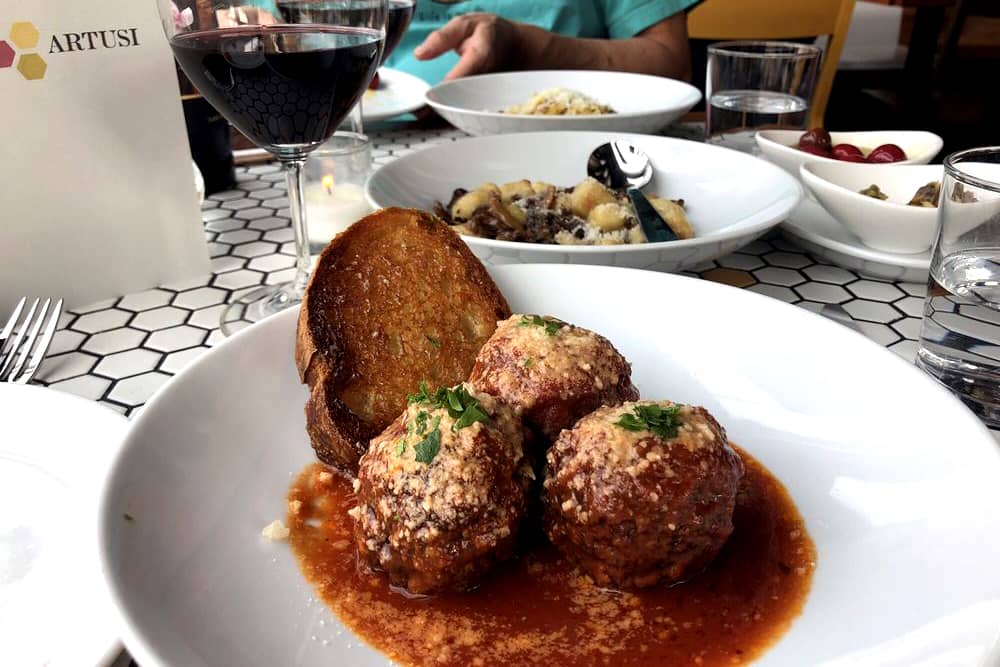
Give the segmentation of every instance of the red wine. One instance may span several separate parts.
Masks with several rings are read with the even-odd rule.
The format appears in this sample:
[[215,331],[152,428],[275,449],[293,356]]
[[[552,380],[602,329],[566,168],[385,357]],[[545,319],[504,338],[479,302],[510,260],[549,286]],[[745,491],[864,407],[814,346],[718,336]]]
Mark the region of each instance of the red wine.
[[[358,0],[346,5],[342,2],[325,2],[313,0],[279,0],[278,8],[284,21],[291,24],[316,23],[331,25],[363,25],[376,17],[376,3]],[[388,0],[388,12],[386,18],[386,36],[381,62],[384,62],[400,42],[414,15],[417,0]]]
[[413,17],[416,4],[415,0],[389,0],[386,24],[386,37],[381,62],[385,61],[399,44]]
[[211,30],[175,36],[171,41],[175,57],[187,75],[206,99],[243,133],[260,146],[274,150],[284,149],[299,150],[311,148],[327,140],[364,92],[377,67],[382,36],[380,31],[357,28],[313,25],[299,26],[280,25]]

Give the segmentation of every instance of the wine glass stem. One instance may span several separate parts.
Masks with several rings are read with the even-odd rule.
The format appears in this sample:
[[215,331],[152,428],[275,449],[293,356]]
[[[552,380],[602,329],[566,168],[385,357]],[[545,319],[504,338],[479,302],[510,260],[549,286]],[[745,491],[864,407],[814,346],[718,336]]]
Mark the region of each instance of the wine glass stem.
[[309,244],[304,195],[304,171],[305,157],[296,157],[282,158],[281,163],[286,175],[289,205],[294,237],[296,256],[296,273],[291,285],[292,292],[298,299],[303,295],[309,278],[311,258]]
[[349,115],[349,122],[351,131],[359,135],[364,135],[363,114],[363,103],[361,99],[359,99],[358,103],[353,107]]

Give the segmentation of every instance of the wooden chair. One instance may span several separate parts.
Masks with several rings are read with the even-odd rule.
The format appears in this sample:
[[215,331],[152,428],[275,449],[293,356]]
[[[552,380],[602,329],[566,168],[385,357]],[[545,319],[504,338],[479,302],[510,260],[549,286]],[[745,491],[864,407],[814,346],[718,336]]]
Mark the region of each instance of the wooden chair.
[[688,33],[691,38],[713,40],[776,40],[815,37],[824,35],[829,37],[816,83],[809,118],[809,127],[821,127],[841,52],[849,27],[855,0],[706,0],[688,14]]

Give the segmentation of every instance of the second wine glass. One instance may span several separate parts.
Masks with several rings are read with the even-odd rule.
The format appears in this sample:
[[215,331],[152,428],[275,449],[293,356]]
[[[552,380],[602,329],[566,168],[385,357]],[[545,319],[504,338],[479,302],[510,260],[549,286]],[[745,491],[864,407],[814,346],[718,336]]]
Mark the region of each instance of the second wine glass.
[[[381,67],[400,43],[413,18],[416,7],[416,0],[388,0],[386,23],[386,33],[383,50],[379,66]],[[362,98],[350,113],[349,123],[351,131],[357,134],[365,135],[363,116],[364,99]]]

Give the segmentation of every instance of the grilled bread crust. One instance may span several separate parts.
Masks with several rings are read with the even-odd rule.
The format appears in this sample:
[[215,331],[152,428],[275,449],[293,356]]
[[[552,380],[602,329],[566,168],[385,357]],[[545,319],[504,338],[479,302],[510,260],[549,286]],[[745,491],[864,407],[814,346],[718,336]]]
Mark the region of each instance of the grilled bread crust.
[[353,475],[371,439],[383,431],[405,409],[407,396],[416,391],[423,379],[433,388],[458,384],[468,377],[478,351],[496,328],[497,322],[511,316],[508,304],[485,269],[456,233],[431,215],[413,209],[387,208],[367,216],[336,237],[322,254],[314,270],[300,310],[294,358],[302,381],[311,389],[305,409],[307,430],[319,460]]

